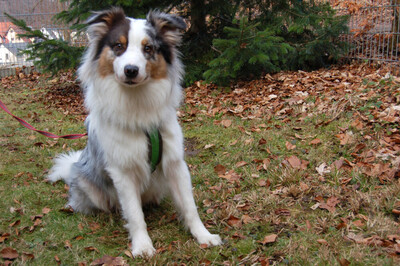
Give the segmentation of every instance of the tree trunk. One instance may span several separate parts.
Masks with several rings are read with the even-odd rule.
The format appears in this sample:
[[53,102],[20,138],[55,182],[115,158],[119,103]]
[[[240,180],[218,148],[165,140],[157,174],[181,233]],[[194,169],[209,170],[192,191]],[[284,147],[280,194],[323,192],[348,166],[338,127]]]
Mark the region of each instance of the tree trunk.
[[191,25],[189,30],[189,34],[202,34],[206,33],[207,29],[206,24],[206,15],[205,4],[205,0],[191,0]]
[[400,50],[398,49],[399,41],[399,8],[400,0],[394,0],[392,4],[394,5],[393,10],[394,20],[392,26],[392,36],[390,39],[390,46],[389,48],[391,53],[395,54],[396,53]]

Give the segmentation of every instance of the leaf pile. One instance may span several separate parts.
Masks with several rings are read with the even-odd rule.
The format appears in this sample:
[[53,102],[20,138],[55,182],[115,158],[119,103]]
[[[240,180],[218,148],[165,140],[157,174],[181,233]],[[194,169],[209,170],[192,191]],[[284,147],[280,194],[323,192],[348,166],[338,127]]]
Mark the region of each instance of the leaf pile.
[[[333,167],[338,169],[342,167],[358,168],[368,176],[380,178],[381,183],[400,177],[399,167],[400,135],[399,129],[400,115],[400,78],[391,78],[389,70],[383,67],[379,69],[366,65],[350,65],[309,72],[283,72],[273,75],[267,75],[262,79],[236,85],[226,91],[217,89],[214,85],[199,82],[186,89],[186,101],[189,111],[189,118],[201,113],[211,118],[223,115],[238,117],[244,120],[251,120],[262,121],[256,130],[269,130],[274,121],[280,121],[284,123],[300,122],[322,114],[328,115],[328,119],[318,120],[314,123],[315,128],[323,127],[342,117],[346,111],[351,116],[352,122],[350,127],[340,129],[340,133],[333,136],[340,145],[350,145],[354,146],[351,160],[347,159],[341,159],[334,164],[317,169],[318,173],[330,172]],[[294,156],[287,158],[287,164],[296,169],[306,168],[306,163]],[[307,140],[299,134],[295,134],[295,139],[306,141],[312,145],[318,145],[322,142],[318,138]],[[364,141],[375,140],[380,145],[369,150]],[[353,139],[353,130],[364,131],[363,139]],[[233,121],[226,119],[214,122],[228,128]],[[374,131],[377,127],[388,129],[385,133],[378,134]],[[286,147],[289,152],[297,147],[286,141]],[[302,128],[293,128],[299,132]]]

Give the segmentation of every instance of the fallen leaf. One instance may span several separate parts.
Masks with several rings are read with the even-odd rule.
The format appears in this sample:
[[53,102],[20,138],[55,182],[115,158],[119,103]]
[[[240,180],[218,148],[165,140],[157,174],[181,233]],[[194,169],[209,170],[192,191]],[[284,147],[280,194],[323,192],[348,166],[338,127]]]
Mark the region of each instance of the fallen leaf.
[[297,156],[293,155],[292,156],[287,159],[287,160],[292,168],[296,169],[300,169],[301,167],[301,161]]
[[42,213],[44,214],[48,214],[51,210],[50,208],[45,207],[42,209]]
[[1,235],[0,239],[0,243],[4,243],[10,236],[10,234],[9,233],[5,233]]
[[94,251],[98,253],[99,253],[99,250],[96,248],[92,246],[89,246],[84,248],[86,251]]
[[226,169],[225,166],[224,166],[220,164],[219,164],[214,167],[214,171],[219,175],[224,175],[226,173]]
[[208,244],[200,244],[200,248],[203,249],[204,249],[208,248]]
[[270,185],[270,181],[267,179],[268,180],[262,179],[261,178],[258,182],[258,185],[262,187],[269,187]]
[[237,227],[241,227],[242,224],[240,219],[232,215],[230,215],[227,222],[230,226]]
[[[129,250],[125,250],[124,253],[126,256],[132,259],[134,259],[132,252]],[[164,251],[159,250],[162,248],[158,248],[156,251],[157,253],[161,253]],[[167,248],[163,248],[165,252],[166,249]]]
[[13,227],[17,226],[22,222],[20,220],[16,220],[16,221],[10,224],[9,223],[9,227]]
[[294,145],[291,143],[287,141],[286,141],[285,145],[287,149],[288,150],[292,150],[296,148],[296,145]]
[[209,144],[205,145],[204,149],[209,149],[215,146],[215,144]]
[[329,211],[329,212],[333,212],[337,209],[335,207],[339,202],[340,204],[340,201],[337,197],[333,196],[329,198],[326,203],[322,202],[319,206],[320,209],[325,209]]
[[270,234],[272,235],[268,235],[264,237],[263,241],[260,242],[264,245],[271,243],[274,243],[277,239],[278,235],[276,234]]
[[364,224],[361,220],[358,220],[354,221],[351,223],[357,227],[363,227],[364,225]]
[[103,265],[112,266],[127,265],[127,262],[121,257],[113,257],[109,255],[104,255],[103,257],[95,260],[90,264],[94,266],[99,266]]
[[337,260],[340,265],[341,266],[347,266],[351,264],[350,261],[347,260],[347,259],[341,258],[343,259],[337,259]]
[[310,142],[311,145],[317,145],[321,143],[321,140],[318,138],[315,139]]
[[285,216],[290,216],[291,214],[290,210],[286,209],[277,209],[274,211],[276,215]]
[[61,262],[60,258],[57,256],[59,255],[55,255],[54,258],[59,265]]
[[351,136],[349,134],[345,134],[345,133],[343,134],[339,134],[335,135],[340,141],[340,145],[344,145],[348,144],[351,140]]
[[322,163],[322,164],[315,168],[319,175],[322,176],[327,173],[330,173],[331,171],[330,167],[329,166],[328,167],[326,163]]
[[236,167],[241,167],[247,165],[248,163],[244,161],[239,161],[241,162],[236,163]]
[[231,126],[232,124],[232,120],[222,120],[221,123],[225,128],[227,128]]
[[324,239],[318,239],[317,242],[322,245],[328,245],[328,242]]
[[0,255],[3,259],[12,260],[16,259],[19,256],[17,251],[14,249],[10,247],[5,247],[0,251]]
[[22,255],[22,261],[24,262],[29,261],[34,259],[35,257],[34,255],[29,253],[23,252]]
[[254,219],[249,216],[250,215],[245,214],[242,216],[242,220],[244,224],[249,224],[254,222]]

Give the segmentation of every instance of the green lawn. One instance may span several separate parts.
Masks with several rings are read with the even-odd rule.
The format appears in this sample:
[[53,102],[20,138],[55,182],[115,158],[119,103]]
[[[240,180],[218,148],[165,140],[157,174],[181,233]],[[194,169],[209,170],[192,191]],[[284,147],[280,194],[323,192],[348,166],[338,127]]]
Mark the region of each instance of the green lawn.
[[[100,265],[107,260],[132,264],[158,265],[173,264],[257,265],[277,264],[324,265],[329,264],[352,265],[389,265],[399,263],[400,247],[399,217],[400,211],[399,153],[400,149],[399,119],[400,109],[400,80],[390,76],[385,77],[385,71],[365,66],[348,66],[340,68],[310,72],[281,73],[255,81],[237,84],[231,88],[216,88],[199,82],[185,90],[186,100],[179,113],[187,144],[187,161],[191,170],[195,197],[201,218],[212,233],[219,233],[226,243],[221,247],[203,248],[199,246],[176,218],[176,213],[170,201],[166,200],[159,206],[145,207],[146,221],[157,253],[152,259],[130,258],[128,236],[121,216],[105,214],[90,216],[70,212],[65,207],[69,190],[64,183],[49,184],[45,179],[53,158],[57,153],[84,148],[86,140],[52,140],[24,128],[4,112],[0,111],[0,210],[0,263],[39,265],[71,265],[80,263]],[[0,98],[12,112],[26,120],[37,128],[59,134],[84,133],[83,121],[85,116],[79,97],[69,89],[75,87],[71,76],[62,75],[48,79],[39,75],[1,79]]]

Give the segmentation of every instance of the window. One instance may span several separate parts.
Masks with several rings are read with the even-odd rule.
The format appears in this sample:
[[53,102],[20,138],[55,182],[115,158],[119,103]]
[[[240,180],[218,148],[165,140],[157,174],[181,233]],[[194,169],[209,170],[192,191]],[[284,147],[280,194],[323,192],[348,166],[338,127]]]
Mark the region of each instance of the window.
[[9,54],[8,53],[4,54],[6,55],[6,60],[9,60]]

